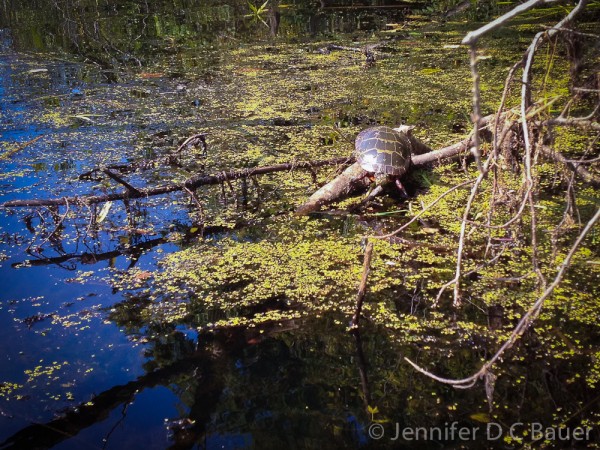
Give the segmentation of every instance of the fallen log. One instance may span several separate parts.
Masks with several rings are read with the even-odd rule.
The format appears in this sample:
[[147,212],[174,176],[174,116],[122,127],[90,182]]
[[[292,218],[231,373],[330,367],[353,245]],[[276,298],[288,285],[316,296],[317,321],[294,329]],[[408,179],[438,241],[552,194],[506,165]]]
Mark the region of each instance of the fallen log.
[[136,188],[132,186],[124,192],[100,195],[90,195],[45,199],[12,200],[2,203],[0,207],[28,207],[74,205],[87,205],[127,199],[144,198],[152,196],[161,195],[186,189],[192,190],[205,185],[214,185],[233,180],[271,173],[287,171],[298,169],[309,169],[317,167],[348,164],[354,162],[354,157],[343,157],[326,160],[294,162],[239,170],[227,171],[217,174],[195,176],[180,184],[169,184],[150,189]]
[[[115,193],[99,195],[89,195],[44,199],[13,200],[2,203],[0,207],[28,207],[78,205],[88,205],[120,200],[142,198],[167,194],[173,192],[185,190],[192,190],[202,186],[219,184],[232,180],[260,175],[297,169],[310,169],[318,167],[351,164],[355,162],[354,156],[349,156],[325,160],[292,162],[224,172],[210,175],[197,175],[180,184],[169,184],[149,189],[137,188],[127,184],[127,190]],[[342,175],[346,178],[339,181],[335,189],[327,185],[312,195],[307,203],[299,207],[300,214],[306,214],[319,209],[322,205],[340,198],[366,185],[361,185],[359,180],[366,176],[366,171],[350,166]],[[410,135],[415,155],[412,159],[412,165],[417,167],[456,156],[471,146],[471,137],[460,142],[434,152],[428,146]],[[316,193],[328,192],[328,197],[321,202]],[[492,116],[488,116],[482,119],[482,125],[488,124]],[[344,182],[349,182],[351,187],[344,186]],[[335,194],[338,188],[341,194]]]
[[[323,206],[345,197],[361,189],[366,189],[370,183],[367,176],[368,172],[363,169],[358,163],[354,163],[341,174],[333,180],[316,191],[306,202],[296,209],[295,215],[305,215],[317,211]],[[415,154],[411,159],[411,167],[415,167],[424,166],[430,163],[454,157],[468,150],[472,144],[472,138],[470,137],[460,142],[436,151],[434,151],[416,138],[409,136]]]
[[295,215],[305,215],[315,211],[319,210],[321,206],[331,203],[336,200],[350,195],[360,190],[364,190],[369,186],[370,182],[367,177],[367,172],[356,162],[343,171],[341,174],[312,194],[308,201],[296,209]]

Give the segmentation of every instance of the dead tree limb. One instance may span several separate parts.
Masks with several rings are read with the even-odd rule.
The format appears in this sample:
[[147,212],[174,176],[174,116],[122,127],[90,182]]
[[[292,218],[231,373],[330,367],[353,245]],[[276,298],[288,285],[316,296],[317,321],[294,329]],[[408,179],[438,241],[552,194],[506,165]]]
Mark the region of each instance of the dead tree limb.
[[326,160],[296,162],[229,171],[213,175],[197,175],[180,184],[169,184],[150,189],[139,189],[135,192],[128,191],[102,195],[91,195],[45,199],[14,200],[2,203],[0,207],[25,207],[73,205],[86,205],[127,199],[144,198],[188,189],[192,190],[202,186],[219,184],[227,180],[232,180],[250,177],[257,175],[317,167],[338,165],[352,163],[355,158],[342,157]]
[[295,214],[301,216],[319,210],[321,206],[331,203],[338,199],[345,197],[360,189],[366,189],[370,183],[367,177],[368,172],[363,169],[358,163],[354,163],[341,174],[315,192],[309,199],[309,200],[296,209]]
[[540,125],[559,126],[569,126],[581,128],[587,130],[600,131],[600,123],[596,121],[590,120],[586,118],[569,118],[560,117],[548,120],[547,120],[540,123]]
[[552,160],[561,164],[578,175],[585,182],[595,187],[600,187],[600,177],[592,173],[582,166],[571,160],[568,160],[560,153],[547,146],[540,146],[539,149],[544,156]]

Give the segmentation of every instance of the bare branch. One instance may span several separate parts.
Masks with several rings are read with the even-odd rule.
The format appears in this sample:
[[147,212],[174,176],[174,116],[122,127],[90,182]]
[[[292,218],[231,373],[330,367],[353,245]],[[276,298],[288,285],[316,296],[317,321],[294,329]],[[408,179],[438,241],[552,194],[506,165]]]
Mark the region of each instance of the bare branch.
[[0,207],[48,206],[72,204],[91,204],[109,201],[122,200],[126,198],[143,198],[149,196],[160,195],[183,190],[187,188],[192,190],[200,186],[220,184],[227,179],[231,180],[271,173],[288,171],[298,168],[305,168],[326,166],[343,164],[353,162],[353,158],[336,158],[328,160],[295,162],[264,166],[248,169],[235,170],[212,175],[206,175],[202,174],[191,178],[180,184],[168,184],[150,189],[138,189],[139,194],[134,192],[124,192],[102,195],[92,195],[46,199],[15,200],[2,203]]
[[600,131],[600,122],[590,120],[586,118],[566,118],[559,117],[551,119],[545,121],[539,122],[539,125],[550,126],[556,125],[561,126],[571,126],[589,130]]
[[454,386],[458,388],[468,388],[473,386],[479,378],[486,375],[493,364],[503,355],[506,350],[510,349],[521,336],[526,329],[537,317],[542,308],[545,301],[553,292],[556,287],[562,280],[566,271],[570,265],[573,256],[586,236],[600,218],[600,207],[576,239],[565,259],[560,265],[556,276],[552,283],[548,286],[542,294],[531,306],[521,319],[511,334],[511,335],[495,354],[474,374],[468,377],[461,379],[454,379],[442,378],[420,367],[409,359],[404,357],[405,360],[421,373],[437,381]]
[[470,150],[474,157],[479,171],[483,173],[483,167],[481,161],[481,152],[479,140],[480,136],[481,117],[480,98],[480,76],[477,69],[477,51],[476,42],[472,42],[469,49],[470,59],[470,64],[473,81],[473,86],[472,90],[473,94],[473,112],[472,116],[473,128],[473,132],[472,136],[473,142],[472,146]]
[[467,45],[475,45],[480,37],[497,28],[503,25],[511,19],[524,12],[538,5],[545,3],[549,3],[554,0],[530,0],[516,7],[507,13],[482,27],[474,31],[468,33],[463,39],[462,44]]
[[473,180],[469,180],[454,186],[443,193],[437,197],[437,198],[424,208],[408,222],[392,232],[384,235],[375,235],[369,236],[369,238],[382,239],[387,239],[391,237],[395,236],[405,229],[420,217],[443,198],[449,194],[460,188],[472,183],[476,181],[474,178]]
[[593,174],[579,164],[579,163],[568,160],[559,152],[556,151],[547,146],[541,146],[540,150],[543,155],[551,159],[564,165],[565,167],[574,172],[578,175],[586,182],[596,187],[600,187],[600,177]]

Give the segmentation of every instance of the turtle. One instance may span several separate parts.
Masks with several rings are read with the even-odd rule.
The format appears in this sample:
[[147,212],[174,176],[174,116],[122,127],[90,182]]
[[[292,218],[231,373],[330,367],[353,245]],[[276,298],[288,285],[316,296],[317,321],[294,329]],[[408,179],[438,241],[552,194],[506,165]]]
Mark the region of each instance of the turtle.
[[406,192],[400,181],[401,177],[406,173],[411,163],[412,145],[410,138],[403,132],[410,130],[410,127],[393,128],[385,126],[376,126],[364,130],[359,133],[355,142],[355,154],[359,165],[370,174],[374,175],[375,182],[378,187],[393,181],[403,194],[407,196]]

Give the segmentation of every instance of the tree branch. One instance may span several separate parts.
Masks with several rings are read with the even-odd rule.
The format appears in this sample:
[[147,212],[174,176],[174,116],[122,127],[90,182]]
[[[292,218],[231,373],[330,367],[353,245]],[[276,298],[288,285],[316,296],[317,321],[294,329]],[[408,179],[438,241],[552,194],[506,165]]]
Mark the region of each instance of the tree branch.
[[522,335],[527,328],[539,314],[545,301],[553,292],[556,287],[562,280],[571,262],[573,256],[586,236],[600,218],[600,207],[589,221],[572,246],[565,259],[560,266],[556,276],[552,283],[547,287],[543,293],[531,306],[521,319],[511,334],[511,335],[501,347],[476,373],[468,377],[461,379],[454,379],[442,378],[422,368],[409,359],[403,358],[419,372],[437,381],[454,386],[458,388],[468,388],[473,386],[479,378],[486,375],[493,364],[503,355],[505,351],[511,348],[514,344]]
[[566,159],[560,152],[558,152],[547,146],[541,146],[540,151],[543,155],[552,160],[560,163],[570,170],[574,172],[578,175],[587,183],[595,187],[600,187],[600,177],[591,173],[585,168],[581,165]]
[[327,160],[295,162],[224,172],[214,175],[200,175],[193,177],[181,184],[169,184],[150,189],[137,189],[137,192],[122,192],[103,195],[91,195],[46,199],[14,200],[0,204],[0,207],[51,206],[71,204],[78,205],[86,205],[118,200],[140,198],[165,194],[186,189],[192,190],[205,185],[216,185],[228,180],[232,180],[270,173],[325,166],[344,164],[353,162],[354,158],[349,158],[336,158]]

